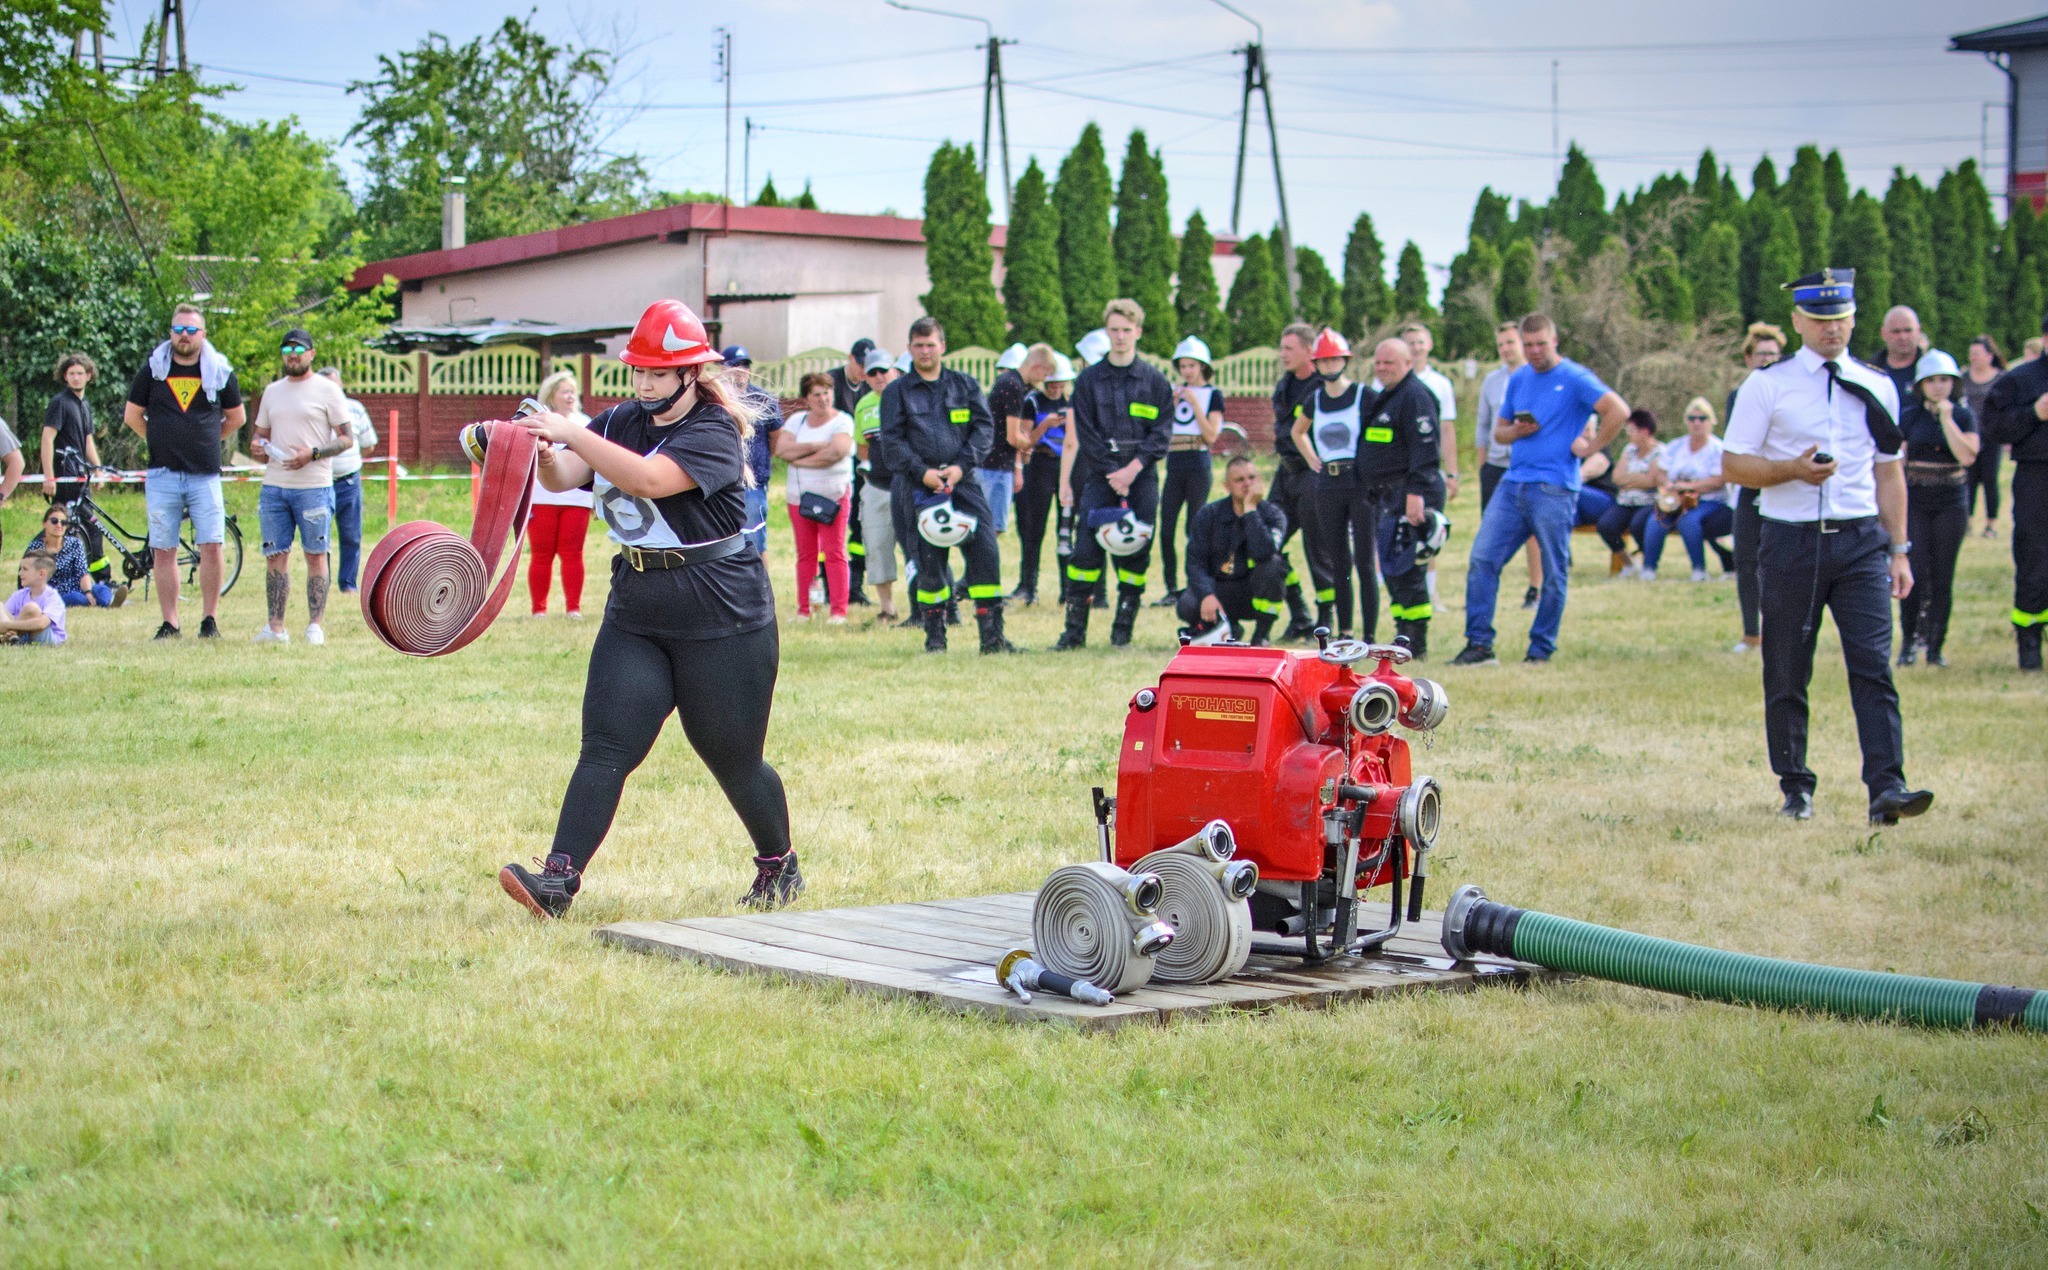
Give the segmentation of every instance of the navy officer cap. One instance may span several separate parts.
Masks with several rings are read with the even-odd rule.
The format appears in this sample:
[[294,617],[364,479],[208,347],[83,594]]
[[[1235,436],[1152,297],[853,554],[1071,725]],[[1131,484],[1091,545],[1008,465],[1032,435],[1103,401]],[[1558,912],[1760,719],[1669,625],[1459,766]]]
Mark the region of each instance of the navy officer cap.
[[1825,320],[1851,316],[1855,313],[1854,283],[1855,269],[1825,268],[1784,285],[1781,289],[1791,290],[1796,310],[1810,317]]

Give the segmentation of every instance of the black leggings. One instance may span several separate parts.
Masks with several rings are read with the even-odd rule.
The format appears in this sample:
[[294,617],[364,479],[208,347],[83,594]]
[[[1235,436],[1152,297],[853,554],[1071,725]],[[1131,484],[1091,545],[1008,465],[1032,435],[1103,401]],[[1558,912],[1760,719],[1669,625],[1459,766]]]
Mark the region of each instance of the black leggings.
[[686,738],[718,782],[751,838],[757,856],[778,856],[789,850],[788,808],[781,778],[762,758],[779,660],[779,632],[774,624],[744,634],[705,641],[650,637],[626,632],[606,620],[594,640],[584,698],[581,753],[562,805],[552,851],[567,854],[580,873],[609,832],[627,775],[644,761],[672,710],[680,716]]
[[1962,541],[1967,536],[1969,511],[1962,484],[1908,487],[1908,534],[1914,585],[1898,606],[1903,645],[1910,647],[1917,636],[1923,639],[1930,652],[1939,652],[1943,648],[1951,610],[1955,570]]
[[2003,446],[1985,439],[1976,458],[1968,469],[1966,516],[1975,512],[1979,488],[1983,491],[1986,523],[1996,521],[2000,511],[2000,496],[1999,481]]
[[1189,531],[1195,513],[1207,503],[1212,481],[1212,461],[1208,451],[1172,452],[1167,456],[1155,536],[1160,548],[1165,588],[1169,593],[1178,591],[1179,544],[1185,541],[1185,532],[1177,533],[1177,522],[1184,507]]
[[[1058,493],[1060,458],[1043,447],[1035,447],[1025,465],[1023,480],[1015,505],[1021,555],[1019,574],[1019,589],[1035,594],[1040,574],[1040,562],[1044,540]],[[1064,570],[1064,559],[1058,568]]]

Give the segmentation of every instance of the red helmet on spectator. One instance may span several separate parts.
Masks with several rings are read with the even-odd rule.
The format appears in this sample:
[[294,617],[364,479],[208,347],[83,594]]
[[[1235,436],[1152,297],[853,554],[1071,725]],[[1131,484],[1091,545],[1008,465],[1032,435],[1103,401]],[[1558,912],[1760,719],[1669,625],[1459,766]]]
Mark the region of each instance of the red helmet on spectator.
[[651,304],[639,319],[619,359],[626,364],[650,368],[676,368],[721,361],[720,353],[712,345],[704,324],[688,306],[677,300],[665,299]]
[[1351,357],[1351,351],[1347,341],[1333,327],[1324,327],[1311,350],[1311,360],[1318,361],[1328,359],[1342,358],[1347,359]]

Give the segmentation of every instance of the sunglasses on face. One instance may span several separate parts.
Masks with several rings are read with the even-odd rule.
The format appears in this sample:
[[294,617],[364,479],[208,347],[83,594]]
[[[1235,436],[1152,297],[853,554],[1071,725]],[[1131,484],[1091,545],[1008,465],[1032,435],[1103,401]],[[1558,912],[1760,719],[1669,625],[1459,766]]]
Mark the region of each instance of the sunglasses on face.
[[67,527],[70,522],[65,518],[51,516],[53,517],[46,517],[43,523],[55,527]]
[[182,325],[174,324],[170,330],[175,334],[190,335],[203,333],[205,327],[196,325]]
[[311,351],[309,347],[304,345],[294,343],[281,345],[281,353],[288,356],[303,354]]
[[1687,422],[1702,422],[1709,421],[1709,416],[1696,414],[1684,416]]

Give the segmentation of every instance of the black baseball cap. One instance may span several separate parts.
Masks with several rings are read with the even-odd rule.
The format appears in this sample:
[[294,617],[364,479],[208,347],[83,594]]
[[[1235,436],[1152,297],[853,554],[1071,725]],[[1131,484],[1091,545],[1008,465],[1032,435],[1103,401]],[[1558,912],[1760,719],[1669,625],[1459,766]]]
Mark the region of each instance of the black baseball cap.
[[875,347],[875,340],[864,337],[854,342],[848,354],[851,358],[864,364],[868,355]]
[[302,328],[293,328],[284,335],[281,341],[281,346],[298,345],[310,350],[314,347],[314,342],[309,333]]

